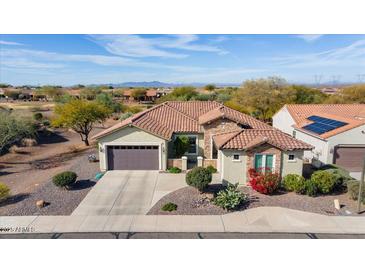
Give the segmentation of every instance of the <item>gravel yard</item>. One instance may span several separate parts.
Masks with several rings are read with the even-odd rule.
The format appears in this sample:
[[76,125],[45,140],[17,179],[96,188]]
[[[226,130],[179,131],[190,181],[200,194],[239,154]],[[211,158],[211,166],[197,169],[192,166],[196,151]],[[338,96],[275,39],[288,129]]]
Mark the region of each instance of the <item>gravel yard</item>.
[[[70,215],[86,195],[95,183],[93,179],[99,170],[99,162],[91,163],[88,162],[87,155],[92,153],[96,154],[96,149],[92,149],[79,154],[60,167],[58,167],[58,172],[69,170],[76,172],[78,176],[77,182],[74,188],[69,190],[60,189],[53,185],[50,178],[40,181],[39,186],[29,193],[18,193],[0,204],[0,215],[4,216],[9,215]],[[48,205],[41,209],[37,208],[36,203],[37,200],[44,200]]]
[[[241,187],[240,189],[244,192],[249,195],[250,199],[248,204],[243,205],[239,210],[243,210],[263,206],[273,206],[282,207],[299,210],[328,215],[350,215],[349,212],[356,215],[356,201],[350,200],[347,193],[336,194],[323,196],[311,197],[303,195],[299,195],[294,193],[279,192],[273,195],[267,195],[261,194],[253,190],[249,187]],[[164,197],[155,204],[148,213],[150,215],[201,215],[205,214],[210,215],[216,215],[228,213],[228,212],[215,205],[206,198],[203,203],[201,203],[202,195],[193,187],[185,187],[169,194]],[[176,203],[178,207],[176,211],[168,212],[161,210],[161,207],[168,202]],[[217,185],[212,185],[208,191],[214,193],[218,192],[221,186]],[[338,199],[341,206],[340,212],[337,212],[334,207],[334,199]]]

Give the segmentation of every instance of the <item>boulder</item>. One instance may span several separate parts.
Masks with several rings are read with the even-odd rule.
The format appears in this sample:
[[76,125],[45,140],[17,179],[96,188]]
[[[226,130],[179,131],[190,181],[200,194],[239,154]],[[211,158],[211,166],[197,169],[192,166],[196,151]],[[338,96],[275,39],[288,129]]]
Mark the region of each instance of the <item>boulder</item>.
[[36,203],[36,204],[38,208],[42,208],[45,207],[46,204],[44,200],[38,200]]

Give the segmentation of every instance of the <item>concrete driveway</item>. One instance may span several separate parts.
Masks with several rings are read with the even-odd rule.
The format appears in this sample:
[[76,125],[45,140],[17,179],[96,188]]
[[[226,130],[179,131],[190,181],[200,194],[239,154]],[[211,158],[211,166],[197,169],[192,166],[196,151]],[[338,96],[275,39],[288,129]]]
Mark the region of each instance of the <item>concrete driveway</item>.
[[178,189],[186,186],[185,179],[185,174],[178,174],[160,173],[156,171],[142,171],[135,170],[131,171],[108,171],[97,183],[71,215],[131,215],[146,214],[153,205],[161,198],[167,194]]

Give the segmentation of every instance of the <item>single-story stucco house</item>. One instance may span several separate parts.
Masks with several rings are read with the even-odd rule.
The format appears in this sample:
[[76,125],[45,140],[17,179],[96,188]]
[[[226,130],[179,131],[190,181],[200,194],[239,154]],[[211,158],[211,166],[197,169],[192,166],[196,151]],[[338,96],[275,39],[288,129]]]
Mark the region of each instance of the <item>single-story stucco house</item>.
[[[305,150],[311,150],[312,146],[278,130],[250,116],[234,110],[214,101],[172,101],[160,104],[135,115],[109,128],[93,137],[98,141],[100,164],[101,170],[165,170],[170,167],[177,167],[185,169],[195,166],[207,166],[211,165],[217,168],[223,182],[246,184],[248,180],[248,169],[266,167],[283,175],[291,173],[302,174],[303,164],[303,154]],[[183,157],[177,158],[174,151],[174,139],[180,135],[188,136],[190,147]]]
[[344,168],[353,173],[353,176],[358,177],[362,168],[365,155],[365,104],[298,104],[296,105],[286,105],[277,112],[273,117],[273,126],[288,134],[298,139],[313,145],[315,149],[304,152],[304,157],[310,159],[315,166],[320,166],[326,164],[336,164]]

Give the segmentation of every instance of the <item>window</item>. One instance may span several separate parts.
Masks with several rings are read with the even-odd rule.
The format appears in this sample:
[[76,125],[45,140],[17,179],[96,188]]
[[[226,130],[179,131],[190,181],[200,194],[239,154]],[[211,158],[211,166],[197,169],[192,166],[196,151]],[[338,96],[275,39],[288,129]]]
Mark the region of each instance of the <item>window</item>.
[[257,154],[255,155],[254,168],[258,171],[271,171],[271,173],[274,169],[274,155],[270,154]]
[[240,155],[238,154],[233,154],[233,161],[240,161]]
[[188,136],[189,141],[189,145],[188,154],[197,154],[197,137],[195,136]]
[[289,154],[288,157],[288,161],[292,161],[292,162],[296,161],[295,156],[294,154]]
[[292,132],[292,135],[295,139],[296,137],[296,131],[295,130]]

